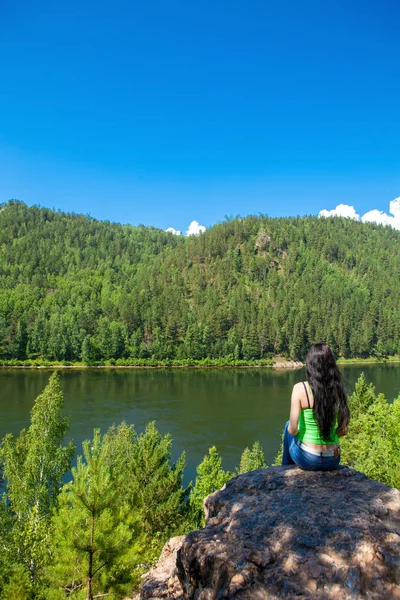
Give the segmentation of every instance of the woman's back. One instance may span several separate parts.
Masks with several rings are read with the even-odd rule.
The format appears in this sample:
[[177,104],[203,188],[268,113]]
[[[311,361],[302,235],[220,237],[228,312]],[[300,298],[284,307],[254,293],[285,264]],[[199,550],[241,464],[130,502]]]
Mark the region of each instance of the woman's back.
[[323,451],[331,448],[339,444],[339,438],[336,431],[337,425],[337,414],[332,425],[329,438],[324,438],[321,434],[319,426],[315,415],[314,406],[314,399],[311,387],[308,382],[302,382],[296,385],[299,408],[298,429],[296,437],[300,441],[310,446]]
[[312,345],[307,355],[306,364],[307,382],[296,383],[293,388],[291,400],[290,418],[285,427],[284,436],[284,445],[282,461],[283,465],[297,464],[300,468],[308,470],[330,470],[336,468],[340,461],[340,454],[339,437],[346,434],[349,417],[349,411],[347,401],[347,395],[333,355],[328,345],[323,343]]

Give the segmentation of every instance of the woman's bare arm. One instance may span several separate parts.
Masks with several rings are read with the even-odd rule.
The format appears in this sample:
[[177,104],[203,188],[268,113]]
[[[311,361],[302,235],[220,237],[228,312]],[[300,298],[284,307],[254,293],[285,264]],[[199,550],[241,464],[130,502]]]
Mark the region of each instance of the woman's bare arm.
[[301,384],[297,384],[293,387],[291,399],[291,404],[289,424],[288,430],[291,435],[296,435],[298,428],[298,423],[300,415],[301,407]]

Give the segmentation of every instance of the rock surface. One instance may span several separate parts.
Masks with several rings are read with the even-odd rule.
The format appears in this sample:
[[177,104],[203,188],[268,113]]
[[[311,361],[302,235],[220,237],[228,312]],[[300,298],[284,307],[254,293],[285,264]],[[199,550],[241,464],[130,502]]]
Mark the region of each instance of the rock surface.
[[304,364],[301,362],[296,360],[288,359],[279,356],[274,359],[273,367],[276,369],[296,369],[303,368]]
[[176,572],[176,564],[177,552],[182,545],[185,536],[177,536],[169,540],[165,545],[156,566],[149,572],[145,579],[141,589],[140,599],[145,600],[149,599],[156,600],[164,600],[171,598],[178,600],[184,600],[183,591]]
[[181,586],[170,587],[169,595],[145,595],[146,583],[143,588],[141,599],[172,598],[190,600],[232,599],[239,600],[257,600],[287,598],[328,600],[333,599],[347,600],[360,599],[385,600],[400,599],[400,492],[369,479],[360,473],[346,467],[330,472],[304,472],[295,467],[272,467],[233,478],[223,489],[208,497],[205,502],[207,522],[204,529],[190,533],[174,546],[177,558],[164,580],[164,590],[178,575]]

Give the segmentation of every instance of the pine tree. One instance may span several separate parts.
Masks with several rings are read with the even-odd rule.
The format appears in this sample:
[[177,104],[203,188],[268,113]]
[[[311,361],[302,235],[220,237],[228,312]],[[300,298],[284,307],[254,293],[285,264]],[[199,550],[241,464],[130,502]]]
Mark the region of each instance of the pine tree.
[[364,473],[369,477],[391,486],[400,488],[400,396],[390,405],[382,393],[376,396],[372,385],[368,385],[363,374],[357,382],[355,393],[350,397],[349,402],[351,409],[351,417],[348,434],[341,439],[341,450],[342,462]]
[[147,424],[145,432],[138,436],[134,445],[131,466],[131,480],[132,492],[137,500],[145,531],[152,534],[165,533],[176,526],[184,511],[185,493],[182,487],[182,480],[185,463],[185,456],[184,452],[173,465],[171,461],[171,454],[172,440],[169,434],[162,436],[158,431],[154,422]]
[[267,468],[265,460],[264,452],[261,445],[259,441],[255,441],[251,449],[247,447],[244,451],[241,457],[238,473],[241,474],[254,470]]
[[220,489],[228,481],[232,478],[233,474],[228,471],[224,471],[222,467],[222,459],[214,445],[197,468],[197,475],[195,485],[192,490],[189,498],[191,517],[193,527],[199,527],[204,525],[204,518],[203,501],[208,495]]
[[17,562],[11,566],[6,583],[2,587],[1,585],[2,592],[0,597],[5,600],[11,599],[14,600],[30,600],[32,597],[32,583],[29,576],[29,572],[23,566]]
[[83,456],[78,457],[77,467],[72,469],[73,480],[63,488],[58,498],[58,509],[53,516],[52,561],[47,570],[47,577],[51,590],[50,598],[72,597],[91,600],[99,594],[105,594],[112,598],[112,593],[127,592],[127,586],[132,580],[132,567],[126,560],[134,537],[139,535],[138,518],[120,498],[120,485],[122,478],[118,470],[112,467],[108,459],[109,445],[102,438],[99,430],[95,430],[93,440],[83,442]]
[[[133,426],[122,423],[118,427],[112,426],[104,436],[108,446],[107,460],[121,475],[119,486],[120,498],[127,503],[132,514],[137,514],[142,523],[143,531],[142,539],[145,546],[145,562],[157,558],[165,541],[171,536],[187,531],[187,490],[182,489],[182,477],[185,457],[182,455],[174,465],[171,461],[171,439],[169,435],[163,436],[159,434],[154,423],[150,423],[142,435],[137,435]],[[134,559],[135,564],[142,561]]]
[[374,403],[376,400],[374,384],[368,384],[363,372],[358,379],[355,386],[355,390],[348,400],[351,413],[354,420],[365,411],[369,409]]

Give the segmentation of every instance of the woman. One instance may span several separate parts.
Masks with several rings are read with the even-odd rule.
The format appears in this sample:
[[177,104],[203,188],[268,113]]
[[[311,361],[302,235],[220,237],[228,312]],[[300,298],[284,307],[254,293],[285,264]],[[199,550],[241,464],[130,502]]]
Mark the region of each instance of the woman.
[[290,420],[285,424],[282,465],[295,464],[303,470],[331,470],[336,468],[340,461],[340,449],[339,438],[347,434],[350,415],[346,392],[332,352],[327,344],[319,343],[311,346],[306,358],[306,368],[307,382],[297,383],[293,388],[291,400]]

